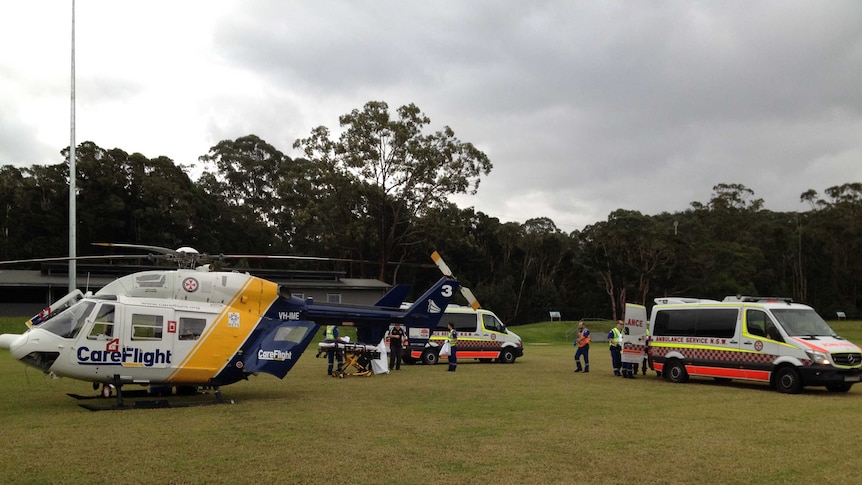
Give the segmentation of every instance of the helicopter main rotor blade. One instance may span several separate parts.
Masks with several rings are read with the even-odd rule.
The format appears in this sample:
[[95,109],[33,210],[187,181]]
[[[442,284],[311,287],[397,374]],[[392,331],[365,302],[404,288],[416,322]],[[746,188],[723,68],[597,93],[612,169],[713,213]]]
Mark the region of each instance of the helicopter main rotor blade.
[[18,260],[0,261],[0,265],[6,265],[30,263],[55,262],[83,261],[92,260],[108,260],[131,259],[143,259],[152,258],[154,255],[104,255],[100,256],[92,256],[60,257],[42,258],[24,259]]
[[[369,264],[380,264],[379,261],[344,258],[291,255],[253,255],[231,254],[222,254],[218,258],[229,259],[261,259],[284,260],[312,261],[331,262],[340,262]],[[426,263],[416,263],[388,261],[384,264],[391,265],[398,265],[414,267],[420,267],[429,268],[434,266]]]
[[113,248],[123,248],[138,249],[152,251],[163,254],[168,255],[174,255],[179,251],[171,249],[157,246],[144,245],[121,243],[92,243],[92,245],[97,246]]

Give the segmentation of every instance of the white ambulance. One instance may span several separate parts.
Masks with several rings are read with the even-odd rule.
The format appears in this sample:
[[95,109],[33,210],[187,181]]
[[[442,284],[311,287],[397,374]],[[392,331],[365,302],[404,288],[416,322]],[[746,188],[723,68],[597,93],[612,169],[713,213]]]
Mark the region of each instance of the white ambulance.
[[430,365],[436,364],[440,359],[439,354],[441,346],[448,336],[448,323],[452,322],[458,335],[457,359],[477,359],[482,362],[490,362],[494,360],[504,363],[512,363],[519,357],[523,356],[523,345],[520,337],[508,329],[493,312],[483,309],[474,310],[472,307],[449,304],[433,333],[425,329],[407,328],[408,343],[403,352],[405,362],[410,363],[420,362]]
[[692,376],[712,377],[718,380],[742,379],[767,383],[782,393],[799,393],[804,386],[824,386],[831,392],[846,392],[862,378],[862,349],[837,335],[811,307],[793,302],[788,298],[767,298],[734,296],[721,301],[686,298],[656,298],[649,323],[649,345],[647,352],[650,365],[670,382],[682,383]]

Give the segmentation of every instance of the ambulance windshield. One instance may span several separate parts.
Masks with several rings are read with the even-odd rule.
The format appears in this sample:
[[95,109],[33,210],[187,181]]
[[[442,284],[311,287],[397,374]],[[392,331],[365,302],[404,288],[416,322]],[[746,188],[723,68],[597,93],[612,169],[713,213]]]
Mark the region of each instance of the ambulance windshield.
[[808,309],[771,309],[772,313],[781,325],[790,336],[836,336],[835,332],[814,310]]

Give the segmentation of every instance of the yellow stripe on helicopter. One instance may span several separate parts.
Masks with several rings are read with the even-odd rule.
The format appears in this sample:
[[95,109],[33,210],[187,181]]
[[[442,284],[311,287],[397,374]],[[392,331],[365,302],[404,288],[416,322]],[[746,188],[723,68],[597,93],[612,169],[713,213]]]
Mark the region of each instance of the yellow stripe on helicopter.
[[171,376],[170,381],[177,383],[205,383],[220,372],[255,328],[262,315],[278,297],[278,285],[256,277],[249,276],[246,282],[203,335]]

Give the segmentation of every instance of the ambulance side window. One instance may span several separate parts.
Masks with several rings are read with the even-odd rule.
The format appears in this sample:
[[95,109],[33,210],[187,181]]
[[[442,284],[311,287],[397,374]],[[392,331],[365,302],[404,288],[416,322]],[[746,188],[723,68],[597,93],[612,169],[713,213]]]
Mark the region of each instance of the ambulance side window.
[[502,333],[506,333],[505,327],[494,315],[488,314],[482,315],[483,321],[484,326],[486,330],[491,331]]
[[738,315],[738,311],[735,307],[731,309],[702,309],[698,311],[696,333],[696,337],[723,338],[732,338],[736,332],[736,324]]
[[693,309],[681,309],[679,310],[673,310],[661,311],[657,313],[653,329],[656,336],[666,335],[679,336],[695,336],[696,323],[697,319],[697,310]]
[[453,323],[456,331],[461,332],[475,332],[477,327],[477,315],[474,313],[446,313],[441,319],[435,331],[448,331],[448,323]]
[[765,327],[765,323],[768,319],[767,315],[763,312],[759,310],[748,309],[746,312],[746,330],[751,335],[762,337],[766,337]]

